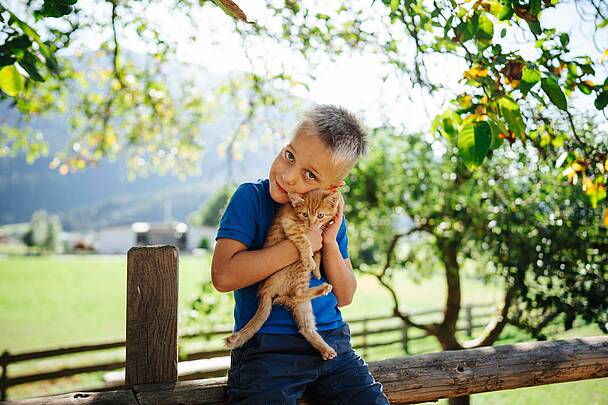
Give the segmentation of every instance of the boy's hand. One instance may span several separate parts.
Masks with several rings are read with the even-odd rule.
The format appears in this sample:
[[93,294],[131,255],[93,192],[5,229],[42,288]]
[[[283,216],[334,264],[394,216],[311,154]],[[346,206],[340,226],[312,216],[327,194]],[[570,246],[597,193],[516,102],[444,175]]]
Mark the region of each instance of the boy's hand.
[[318,251],[321,250],[322,246],[323,237],[322,233],[322,229],[312,229],[308,231],[306,235],[310,242],[313,253]]
[[336,241],[337,234],[341,226],[343,219],[343,214],[344,200],[342,195],[338,190],[339,198],[338,205],[338,209],[336,214],[334,218],[330,222],[325,225],[323,233],[323,243],[335,243]]

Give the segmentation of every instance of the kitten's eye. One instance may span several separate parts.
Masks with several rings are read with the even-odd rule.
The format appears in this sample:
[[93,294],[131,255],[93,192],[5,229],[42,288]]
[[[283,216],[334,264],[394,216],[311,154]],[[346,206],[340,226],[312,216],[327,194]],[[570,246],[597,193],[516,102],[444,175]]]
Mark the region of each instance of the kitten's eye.
[[287,160],[292,161],[294,158],[293,154],[289,151],[286,150],[285,152],[285,156]]
[[319,219],[324,217],[324,214],[319,214],[318,213],[317,218],[319,218]]
[[308,213],[304,212],[303,214],[302,212],[302,216],[306,218],[308,218]]

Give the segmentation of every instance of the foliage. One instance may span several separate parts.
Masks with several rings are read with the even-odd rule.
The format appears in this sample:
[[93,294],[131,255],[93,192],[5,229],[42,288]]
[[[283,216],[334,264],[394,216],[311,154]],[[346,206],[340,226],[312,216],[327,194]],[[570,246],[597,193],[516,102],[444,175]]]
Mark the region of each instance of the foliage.
[[200,240],[197,247],[200,249],[209,250],[211,246],[209,239],[207,237],[203,236]]
[[190,311],[185,321],[188,324],[200,324],[201,319],[204,320],[205,325],[211,325],[226,324],[230,323],[232,316],[231,310],[234,306],[232,294],[218,294],[214,288],[210,280],[203,280],[199,286],[199,290],[197,293],[196,298],[189,303]]
[[59,217],[55,215],[48,216],[45,210],[40,210],[33,213],[31,219],[30,228],[23,236],[22,241],[30,248],[34,248],[40,253],[46,252],[55,253],[62,253],[63,247],[60,236],[62,231],[62,226]]
[[[45,0],[40,7],[31,10],[35,21],[49,21],[49,18],[60,18],[71,26],[65,31],[48,26],[48,40],[44,41],[35,29],[4,6],[0,4],[0,22],[2,26],[1,36],[3,43],[0,47],[0,89],[4,94],[0,94],[0,100],[7,96],[16,97],[27,87],[35,85],[30,81],[43,82],[48,74],[58,75],[61,70],[56,57],[57,51],[68,46],[71,34],[79,28],[73,17],[78,11],[73,6],[77,0]],[[33,2],[29,0],[28,5]]]
[[[49,166],[63,175],[97,165],[105,157],[115,159],[122,153],[126,154],[130,179],[153,171],[161,175],[170,172],[181,177],[200,173],[200,160],[204,150],[204,139],[200,126],[211,121],[220,111],[220,106],[227,96],[233,105],[238,105],[249,82],[225,85],[201,93],[193,76],[186,79],[171,77],[169,73],[176,59],[177,45],[170,32],[161,29],[161,23],[141,17],[146,9],[156,6],[155,1],[97,1],[95,13],[82,13],[75,1],[47,1],[42,4],[30,1],[12,10],[2,6],[0,16],[10,22],[2,26],[1,34],[10,39],[3,45],[5,70],[0,76],[4,91],[0,93],[0,100],[9,103],[18,114],[15,122],[5,122],[0,128],[0,156],[14,156],[21,151],[25,151],[29,163],[50,152],[43,131],[36,131],[26,125],[32,118],[67,114],[72,139],[64,149],[56,153]],[[178,18],[189,20],[187,36],[193,42],[201,35],[194,14],[209,3],[189,0],[174,0],[163,5]],[[37,45],[30,47],[47,55],[33,55],[51,65],[48,75],[28,74],[18,67],[32,58],[29,46],[35,41]],[[99,39],[97,51],[82,41],[70,47],[71,57],[60,56],[58,51],[68,46],[71,37]],[[125,52],[121,45],[132,32],[143,46],[143,55]],[[72,27],[67,31],[53,28],[58,21],[49,22],[45,15],[51,15]],[[73,11],[62,16],[58,16],[58,9],[66,5],[73,6]],[[263,94],[263,83],[257,83],[254,91]],[[270,102],[271,97],[265,96],[264,102]],[[230,2],[217,0],[217,4]]]
[[[358,2],[338,1],[316,5],[289,1],[268,2],[269,15],[252,24],[234,25],[243,40],[243,50],[251,62],[251,70],[240,82],[250,89],[241,93],[233,82],[217,91],[239,106],[245,100],[244,119],[234,136],[248,136],[247,124],[263,105],[275,105],[277,89],[293,88],[308,82],[284,71],[259,75],[248,53],[248,38],[272,39],[276,45],[287,45],[302,54],[312,81],[318,53],[333,56],[354,50],[377,53],[387,65],[395,67],[395,74],[436,95],[451,91],[434,78],[430,64],[439,58],[462,72],[461,81],[447,109],[435,117],[430,131],[442,134],[459,148],[459,156],[471,171],[481,166],[493,150],[517,143],[528,143],[554,157],[561,156],[562,174],[573,181],[582,175],[582,187],[593,207],[605,199],[608,168],[608,149],[594,140],[584,139],[574,122],[580,110],[574,100],[591,98],[597,111],[593,118],[598,121],[608,103],[608,78],[602,64],[607,52],[600,58],[590,50],[573,49],[570,35],[551,27],[545,13],[567,13],[572,3],[592,30],[596,43],[601,43],[608,21],[608,6],[599,0],[445,0],[431,1],[418,0]],[[103,11],[96,19],[80,15],[74,0],[46,1],[38,9],[29,1],[20,18],[13,11],[2,9],[11,37],[4,47],[5,63],[32,65],[34,51],[52,66],[56,51],[67,46],[74,31],[99,34],[101,45],[93,57],[77,50],[84,60],[108,60],[108,67],[78,69],[62,58],[65,67],[42,86],[27,85],[37,76],[34,68],[22,91],[14,93],[24,80],[18,73],[28,68],[5,70],[2,81],[7,87],[0,97],[13,98],[23,119],[49,112],[71,110],[70,127],[74,140],[50,165],[64,174],[96,164],[104,156],[116,157],[121,151],[128,151],[131,176],[154,170],[163,173],[171,170],[183,176],[194,173],[205,146],[198,125],[211,120],[218,110],[214,97],[201,97],[191,81],[170,80],[163,70],[176,56],[176,43],[160,30],[160,26],[141,17],[141,11],[152,6],[152,1],[102,1]],[[0,153],[5,156],[26,149],[30,161],[48,152],[41,134],[16,125],[4,125],[1,131],[7,135]],[[193,15],[208,3],[234,17],[247,22],[247,18],[232,1],[197,2],[192,0],[172,0],[166,9],[191,21],[191,27],[199,27]],[[143,43],[152,43],[144,57],[145,69],[121,51],[121,33],[132,30]],[[48,42],[40,41],[37,28],[47,30],[46,16],[62,17],[72,28],[63,32],[51,29]],[[67,94],[77,95],[73,105],[66,100]],[[193,40],[199,32],[187,32]],[[36,27],[27,24],[35,18]],[[108,27],[111,37],[103,34]]]
[[217,227],[228,201],[230,197],[236,189],[236,184],[230,183],[216,190],[215,193],[206,200],[198,211],[191,216],[190,221],[193,225],[201,225],[213,227]]
[[[459,149],[442,137],[429,138],[418,134],[400,136],[394,128],[383,128],[374,133],[375,140],[370,154],[351,174],[345,212],[349,222],[350,249],[354,266],[376,275],[390,289],[392,274],[400,268],[418,278],[440,269],[457,281],[459,271],[471,266],[484,278],[498,277],[504,280],[506,290],[513,290],[507,321],[542,339],[542,328],[550,321],[561,316],[566,329],[571,327],[574,316],[580,315],[588,322],[596,322],[604,331],[608,321],[605,297],[608,293],[608,240],[605,228],[592,208],[586,203],[584,194],[578,188],[565,188],[557,175],[558,170],[539,155],[531,145],[515,144],[510,148],[494,151],[488,163],[474,172],[468,171],[459,155]],[[459,285],[448,283],[451,295],[460,301]],[[458,252],[451,262],[450,251]]]
[[473,170],[481,165],[495,148],[505,148],[504,144],[529,143],[538,149],[561,149],[567,160],[566,174],[575,169],[587,178],[584,189],[594,206],[605,198],[608,167],[608,148],[582,139],[574,122],[579,110],[586,107],[575,107],[574,99],[591,98],[597,110],[594,119],[605,122],[603,114],[608,102],[608,76],[603,66],[608,44],[598,50],[601,59],[590,49],[572,49],[569,34],[551,27],[543,14],[554,12],[558,15],[574,11],[572,3],[581,14],[582,23],[593,31],[594,43],[602,43],[608,21],[608,5],[600,0],[474,0],[401,0],[374,1],[371,7],[365,2],[334,2],[323,7],[304,7],[290,0],[285,0],[272,8],[275,17],[283,22],[282,31],[271,30],[270,24],[255,29],[288,41],[307,57],[321,50],[329,54],[338,54],[349,49],[361,49],[365,52],[375,52],[385,64],[395,66],[396,76],[434,94],[443,95],[451,91],[438,80],[438,62],[463,75],[447,109],[434,118],[431,131],[440,133],[458,147],[460,157],[468,168]]

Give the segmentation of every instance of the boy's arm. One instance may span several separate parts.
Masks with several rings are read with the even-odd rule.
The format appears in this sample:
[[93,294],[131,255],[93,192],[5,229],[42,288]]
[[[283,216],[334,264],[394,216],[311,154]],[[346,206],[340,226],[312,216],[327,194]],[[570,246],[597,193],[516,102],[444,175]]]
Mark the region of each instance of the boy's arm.
[[323,240],[322,257],[324,272],[327,279],[333,287],[332,291],[335,295],[337,299],[339,307],[349,305],[352,301],[355,292],[357,287],[356,279],[354,275],[351,262],[349,258],[343,259],[336,237],[343,221],[343,211],[344,201],[341,193],[337,213],[333,220],[333,222],[326,226],[323,232]]
[[343,259],[338,246],[334,239],[333,244],[324,245],[322,251],[322,258],[324,270],[327,279],[333,288],[332,291],[335,295],[338,303],[338,307],[349,305],[352,301],[357,286],[356,279],[353,272],[352,265],[349,258]]
[[247,246],[241,242],[231,238],[219,238],[215,246],[211,266],[212,283],[218,292],[227,292],[247,287],[266,278],[277,271],[293,263],[299,259],[299,253],[293,242],[286,240],[269,247],[257,250],[247,250]]

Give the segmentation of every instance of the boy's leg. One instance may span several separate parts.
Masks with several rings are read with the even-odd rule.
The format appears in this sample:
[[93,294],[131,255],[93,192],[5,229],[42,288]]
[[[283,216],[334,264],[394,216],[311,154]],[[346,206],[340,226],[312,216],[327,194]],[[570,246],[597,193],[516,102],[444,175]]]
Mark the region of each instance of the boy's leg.
[[342,328],[321,334],[330,345],[336,349],[338,353],[337,357],[324,363],[321,367],[321,374],[318,379],[309,385],[306,394],[316,404],[346,404],[350,405],[363,404],[367,405],[378,404],[390,404],[383,392],[382,385],[374,379],[370,373],[367,365],[360,356],[354,352],[350,343],[350,332],[347,324]]
[[227,395],[229,404],[282,404],[296,405],[297,399],[302,397],[307,384],[319,376],[318,367],[320,356],[301,335],[278,335],[259,333],[242,347],[235,349],[231,352],[231,369],[229,370]]

